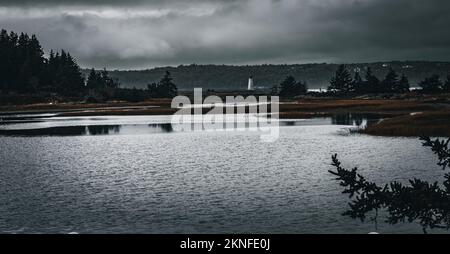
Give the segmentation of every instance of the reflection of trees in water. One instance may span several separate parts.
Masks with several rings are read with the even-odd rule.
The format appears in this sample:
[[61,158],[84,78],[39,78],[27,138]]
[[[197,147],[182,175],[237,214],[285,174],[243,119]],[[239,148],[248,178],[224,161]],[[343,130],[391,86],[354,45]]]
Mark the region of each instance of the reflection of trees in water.
[[296,122],[294,121],[287,121],[289,122],[284,122],[283,125],[288,126],[295,126],[296,124]]
[[162,132],[164,132],[169,133],[174,131],[172,125],[173,124],[168,123],[166,124],[149,124],[148,126],[152,128],[160,130]]
[[337,125],[353,125],[360,126],[365,122],[369,123],[369,124],[376,121],[380,119],[380,116],[375,114],[355,114],[346,113],[342,114],[336,114],[331,117],[332,121],[332,124]]
[[332,124],[339,125],[361,125],[364,119],[362,115],[344,114],[338,114],[332,116]]
[[[91,126],[71,126],[53,127],[38,129],[7,130],[0,130],[0,135],[3,136],[73,136],[96,135],[109,135],[116,134],[120,133],[123,128],[124,132],[126,128],[129,132],[134,130],[138,131],[142,129],[146,125],[138,126],[134,126],[138,129],[129,129],[125,126],[119,125],[93,125]],[[150,124],[147,126],[153,130],[148,132],[152,133],[157,132],[169,133],[174,131],[173,126],[170,123],[166,124]]]
[[84,126],[67,126],[65,127],[54,127],[39,129],[6,130],[2,130],[0,131],[0,135],[11,136],[75,136],[84,135],[86,134],[86,130]]
[[98,125],[96,126],[86,126],[85,130],[85,134],[94,135],[106,135],[114,133],[119,133],[120,131],[121,126],[119,125]]

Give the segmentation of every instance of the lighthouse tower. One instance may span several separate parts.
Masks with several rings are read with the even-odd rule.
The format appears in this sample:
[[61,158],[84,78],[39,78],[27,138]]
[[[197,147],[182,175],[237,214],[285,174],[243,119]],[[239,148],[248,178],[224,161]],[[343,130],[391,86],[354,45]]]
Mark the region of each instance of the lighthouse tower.
[[253,77],[251,76],[250,75],[248,82],[248,90],[251,91],[255,88],[253,88],[254,86]]

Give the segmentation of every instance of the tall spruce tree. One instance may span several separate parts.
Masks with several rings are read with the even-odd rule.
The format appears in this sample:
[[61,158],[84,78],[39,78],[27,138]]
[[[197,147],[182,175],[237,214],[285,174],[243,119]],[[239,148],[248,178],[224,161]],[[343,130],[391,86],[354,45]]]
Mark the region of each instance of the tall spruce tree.
[[378,93],[380,89],[379,88],[380,81],[373,73],[370,67],[368,67],[366,71],[365,80],[365,89],[364,89],[366,93]]
[[80,96],[84,94],[85,90],[84,79],[81,73],[80,68],[72,56],[68,53],[61,49],[61,53],[57,52],[55,56],[51,60],[50,58],[48,66],[53,68],[52,72],[50,73],[51,77],[52,85],[52,90],[62,95],[67,96]]
[[391,67],[390,68],[387,74],[384,79],[381,83],[380,90],[380,92],[388,93],[391,92],[397,92],[395,89],[399,80],[397,79],[399,78],[398,75],[395,70]]
[[166,71],[166,72],[162,79],[157,83],[149,84],[148,86],[148,90],[151,96],[155,98],[172,98],[176,96],[177,96],[178,92],[177,86],[174,84],[173,79],[169,71]]
[[353,82],[353,87],[355,92],[358,93],[363,93],[364,91],[364,81],[363,81],[361,76],[359,72],[360,71],[356,71],[354,75]]
[[87,79],[87,83],[86,84],[87,88],[92,90],[93,89],[97,89],[102,88],[102,83],[101,78],[98,72],[94,71],[96,70],[92,68]]
[[410,84],[408,79],[406,75],[404,74],[403,73],[400,79],[397,83],[395,87],[394,88],[394,92],[401,93],[405,93],[410,91]]
[[330,85],[328,88],[328,90],[336,92],[341,92],[345,93],[349,92],[353,92],[353,84],[351,76],[345,65],[340,65],[336,71],[334,76],[331,78]]
[[28,93],[36,91],[42,82],[42,75],[45,62],[43,50],[38,40],[34,35],[30,37],[27,33],[22,33],[19,35],[13,32],[8,33],[6,30],[1,30],[0,35],[0,90],[10,92]]

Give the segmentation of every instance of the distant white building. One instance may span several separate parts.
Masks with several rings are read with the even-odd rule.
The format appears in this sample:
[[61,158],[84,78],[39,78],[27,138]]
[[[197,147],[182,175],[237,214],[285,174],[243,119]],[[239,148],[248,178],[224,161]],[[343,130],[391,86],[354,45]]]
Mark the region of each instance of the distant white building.
[[254,83],[252,75],[250,78],[249,76],[248,85],[248,90],[250,91],[254,89]]

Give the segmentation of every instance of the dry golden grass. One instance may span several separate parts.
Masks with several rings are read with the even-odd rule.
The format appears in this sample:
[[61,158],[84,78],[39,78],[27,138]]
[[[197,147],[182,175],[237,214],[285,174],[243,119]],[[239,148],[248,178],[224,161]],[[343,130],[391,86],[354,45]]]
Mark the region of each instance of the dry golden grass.
[[89,109],[99,108],[120,107],[134,107],[153,106],[170,107],[171,103],[171,99],[153,99],[144,102],[132,103],[134,102],[113,101],[105,103],[83,103],[79,102],[61,103],[54,104],[44,103],[23,105],[11,106],[1,106],[0,111],[6,112],[15,111],[59,111]]
[[374,113],[404,113],[428,110],[432,110],[436,107],[431,103],[425,103],[418,101],[394,100],[371,100],[356,99],[352,100],[310,100],[300,101],[296,103],[284,104],[280,104],[280,112],[290,112],[294,111],[307,112],[339,112],[344,111]]
[[423,135],[437,137],[450,137],[450,110],[445,111],[425,112],[419,114],[409,115],[405,115],[386,119],[376,124],[369,126],[360,132],[366,134],[382,136],[419,136]]

